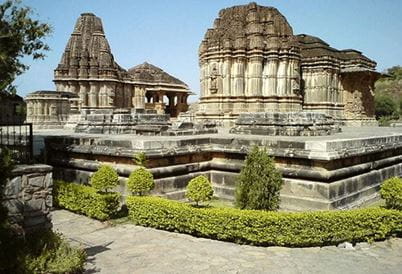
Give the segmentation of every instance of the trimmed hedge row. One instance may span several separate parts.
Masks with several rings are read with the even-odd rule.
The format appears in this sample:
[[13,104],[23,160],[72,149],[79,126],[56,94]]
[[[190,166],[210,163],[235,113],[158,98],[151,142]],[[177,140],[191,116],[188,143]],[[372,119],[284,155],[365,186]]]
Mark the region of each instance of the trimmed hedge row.
[[402,212],[398,211],[379,208],[372,208],[341,211],[327,211],[305,212],[298,213],[243,210],[228,208],[196,208],[186,204],[157,197],[145,197],[129,196],[126,201],[129,212],[129,217],[135,224],[220,240],[264,246],[286,246],[299,247],[331,245],[346,241],[353,242],[383,239],[388,236],[402,231]]
[[53,199],[55,206],[67,209],[102,221],[109,219],[118,212],[120,205],[119,200],[121,195],[115,192],[109,193],[99,193],[92,187],[73,183],[69,183],[61,181],[55,181],[53,188]]

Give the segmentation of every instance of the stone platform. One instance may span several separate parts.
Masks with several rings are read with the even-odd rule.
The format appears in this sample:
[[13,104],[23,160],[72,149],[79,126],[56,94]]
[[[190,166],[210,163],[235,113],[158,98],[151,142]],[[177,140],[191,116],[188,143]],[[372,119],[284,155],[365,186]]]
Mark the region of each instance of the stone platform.
[[361,127],[363,128],[342,128],[343,132],[328,136],[303,137],[299,136],[264,136],[231,134],[226,130],[220,130],[218,134],[208,134],[196,136],[151,136],[80,134],[68,132],[36,132],[36,138],[44,138],[46,147],[47,163],[53,165],[55,178],[85,182],[101,163],[109,163],[116,167],[121,178],[120,190],[125,196],[127,192],[125,182],[131,171],[137,168],[132,161],[133,153],[145,152],[149,159],[148,166],[156,179],[154,194],[181,200],[184,196],[184,189],[188,181],[195,176],[203,174],[209,177],[213,183],[216,195],[223,198],[232,199],[235,179],[243,164],[244,157],[253,145],[266,146],[270,154],[274,156],[277,167],[281,170],[285,182],[281,194],[281,208],[287,210],[350,208],[378,199],[378,190],[381,182],[388,178],[402,174],[402,128]]
[[334,119],[330,116],[323,113],[300,111],[298,112],[265,112],[241,113],[235,123],[235,127],[231,128],[230,132],[236,134],[262,135],[277,136],[316,136],[331,135],[340,131],[339,125],[335,125]]

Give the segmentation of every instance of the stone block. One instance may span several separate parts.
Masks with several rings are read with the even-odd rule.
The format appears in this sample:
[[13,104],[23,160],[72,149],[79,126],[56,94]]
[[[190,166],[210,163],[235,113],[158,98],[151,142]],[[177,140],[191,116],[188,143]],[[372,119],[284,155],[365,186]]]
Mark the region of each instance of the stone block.
[[4,190],[4,194],[5,198],[17,197],[20,192],[21,192],[22,186],[22,177],[20,176],[18,176],[8,181],[5,186]]
[[46,208],[45,201],[44,199],[32,199],[30,200],[25,202],[24,205],[24,211],[28,212],[33,211],[41,211],[41,210]]
[[10,200],[5,200],[2,202],[5,207],[6,207],[9,214],[13,215],[18,214],[22,214],[24,207],[24,202],[18,199],[12,199]]
[[46,176],[42,175],[37,176],[36,174],[32,176],[28,176],[28,184],[31,186],[40,188],[44,188],[45,186],[45,177]]

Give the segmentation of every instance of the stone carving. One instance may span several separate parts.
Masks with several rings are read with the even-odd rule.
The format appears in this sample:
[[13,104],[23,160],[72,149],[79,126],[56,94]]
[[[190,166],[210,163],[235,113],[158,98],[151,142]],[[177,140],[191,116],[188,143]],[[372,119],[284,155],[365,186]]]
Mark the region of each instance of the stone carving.
[[[181,111],[185,111],[187,107],[187,98],[190,94],[188,86],[183,82],[151,64],[145,63],[126,70],[115,61],[103,29],[102,23],[100,18],[91,13],[83,13],[78,19],[73,32],[67,44],[59,64],[55,70],[54,79],[57,91],[66,91],[79,94],[81,101],[78,105],[85,109],[116,108],[144,108],[146,95],[152,98],[161,98],[165,95],[172,98],[177,98],[181,103],[177,106],[173,104],[163,105],[163,109],[172,116],[176,116]],[[137,95],[136,90],[140,87],[146,90],[143,95]],[[151,104],[160,103],[159,99],[155,102],[147,102]]]
[[210,87],[211,93],[216,93],[218,89],[217,86],[217,78],[218,74],[216,66],[214,65],[212,69],[211,75],[210,78]]
[[[378,74],[374,71],[376,63],[355,50],[338,50],[331,47],[324,41],[314,36],[304,34],[294,35],[292,28],[283,15],[276,8],[260,6],[255,3],[237,6],[220,10],[218,18],[214,22],[213,28],[208,29],[199,47],[199,61],[201,73],[201,90],[200,105],[197,120],[209,120],[214,119],[231,126],[241,112],[263,112],[276,111],[283,112],[304,110],[324,113],[333,117],[337,122],[348,123],[350,119],[349,113],[345,109],[345,104],[343,92],[350,83],[352,77],[340,77],[345,74],[364,76],[369,78],[359,89],[366,90],[373,85]],[[210,68],[216,64],[223,68],[222,86],[217,80],[216,70]],[[365,103],[365,108],[373,108],[373,97],[364,95],[362,99]],[[360,117],[361,121],[374,121],[374,114],[367,112]],[[220,92],[215,92],[215,86],[218,82],[218,87]]]
[[30,94],[25,98],[27,105],[27,123],[33,123],[35,129],[58,128],[63,128],[69,118],[69,115],[73,114],[72,106],[79,98],[77,94],[69,92],[41,91],[37,91]]

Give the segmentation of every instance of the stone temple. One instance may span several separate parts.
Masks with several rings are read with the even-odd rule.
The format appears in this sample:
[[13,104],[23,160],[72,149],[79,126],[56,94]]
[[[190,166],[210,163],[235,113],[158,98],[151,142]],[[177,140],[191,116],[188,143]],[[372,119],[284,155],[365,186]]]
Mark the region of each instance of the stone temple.
[[[174,118],[181,112],[185,112],[188,108],[187,99],[191,92],[186,84],[155,66],[146,62],[126,70],[116,63],[105,35],[101,20],[92,13],[83,13],[78,19],[59,63],[54,72],[54,82],[56,86],[56,92],[52,93],[40,91],[29,95],[26,99],[27,103],[28,121],[35,123],[37,127],[51,127],[57,119],[61,125],[65,121],[66,111],[73,123],[78,122],[82,116],[78,115],[81,111],[86,114],[90,113],[113,114],[114,109],[141,109],[154,111],[158,114],[167,114]],[[65,107],[64,104],[67,93],[72,93],[71,98],[78,96],[79,100],[70,100],[71,107]],[[49,105],[53,105],[52,110],[47,111]],[[44,94],[43,98],[37,97]]]
[[199,109],[197,118],[203,120],[211,119],[220,121],[225,125],[232,125],[242,112],[292,112],[309,111],[327,114],[343,125],[375,125],[373,96],[374,84],[379,74],[375,72],[376,63],[355,50],[336,50],[319,38],[304,34],[295,35],[286,18],[276,8],[260,6],[254,3],[222,9],[212,28],[208,29],[199,47],[200,78],[201,86]]
[[115,62],[104,34],[100,19],[91,14],[83,14],[78,21],[55,74],[56,91],[39,91],[28,96],[28,118],[42,126],[46,124],[64,128],[56,131],[43,130],[35,133],[37,152],[43,147],[46,163],[53,166],[54,178],[72,182],[85,183],[101,164],[109,164],[117,170],[121,183],[117,189],[124,196],[128,194],[126,182],[131,172],[138,168],[132,161],[134,153],[145,153],[147,158],[146,166],[155,177],[155,188],[151,194],[174,199],[184,199],[187,182],[198,175],[206,175],[212,183],[217,197],[224,199],[234,199],[235,179],[243,166],[245,157],[253,146],[266,147],[282,174],[284,183],[281,192],[281,209],[288,210],[339,209],[357,207],[376,200],[381,182],[388,178],[402,175],[402,128],[376,127],[373,109],[373,84],[380,74],[375,72],[376,63],[355,50],[336,50],[318,38],[306,34],[295,35],[286,19],[277,9],[252,3],[221,10],[212,28],[207,31],[199,49],[201,91],[199,105],[187,111],[186,99],[190,93],[185,84],[150,64],[143,64],[125,71]]

